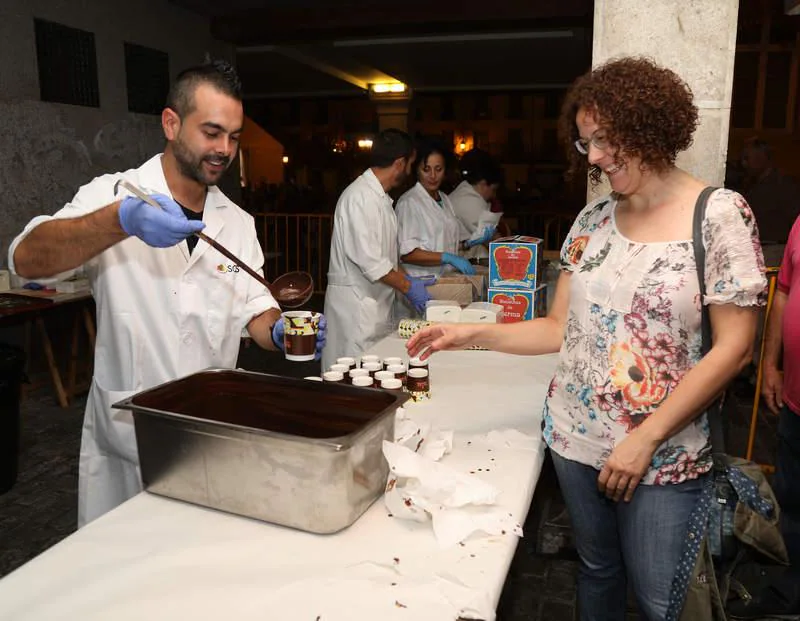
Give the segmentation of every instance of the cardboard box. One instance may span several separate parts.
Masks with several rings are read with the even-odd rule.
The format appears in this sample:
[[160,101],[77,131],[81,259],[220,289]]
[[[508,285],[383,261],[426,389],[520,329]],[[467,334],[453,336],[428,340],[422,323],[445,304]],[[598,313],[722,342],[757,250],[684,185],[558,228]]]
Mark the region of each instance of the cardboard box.
[[459,305],[464,306],[471,304],[472,302],[481,300],[485,286],[485,276],[478,274],[471,276],[459,274],[440,276],[436,284],[426,288],[433,299],[440,300],[456,301]]
[[510,289],[501,289],[489,288],[488,302],[504,307],[502,323],[509,323],[527,320],[537,317],[545,316],[547,312],[547,285],[541,285],[534,290]]
[[542,239],[519,235],[499,239],[490,243],[489,272],[489,280],[488,287],[494,289],[518,289],[533,290],[537,288],[542,258]]

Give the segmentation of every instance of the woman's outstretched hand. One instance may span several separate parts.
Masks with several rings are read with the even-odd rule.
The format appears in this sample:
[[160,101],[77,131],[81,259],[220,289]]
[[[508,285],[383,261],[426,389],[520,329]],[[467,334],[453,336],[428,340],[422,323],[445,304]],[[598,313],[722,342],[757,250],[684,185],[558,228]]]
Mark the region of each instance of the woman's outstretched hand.
[[441,324],[425,327],[411,337],[406,345],[409,356],[414,357],[418,356],[425,361],[433,352],[437,351],[463,349],[471,344],[470,340],[474,337],[475,327],[469,324]]

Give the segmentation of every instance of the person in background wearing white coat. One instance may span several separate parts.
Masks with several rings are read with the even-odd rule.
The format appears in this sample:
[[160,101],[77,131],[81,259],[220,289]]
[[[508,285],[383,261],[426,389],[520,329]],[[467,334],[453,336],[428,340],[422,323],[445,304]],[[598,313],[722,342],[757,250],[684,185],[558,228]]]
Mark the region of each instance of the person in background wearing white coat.
[[400,197],[396,206],[398,225],[398,243],[403,268],[412,276],[439,276],[451,269],[470,275],[475,273],[475,269],[467,259],[458,255],[461,239],[462,229],[449,198],[440,188],[446,173],[448,161],[451,154],[435,141],[424,139],[417,143],[416,175],[417,183]]
[[[474,236],[480,224],[481,218],[491,211],[490,202],[495,198],[502,179],[502,170],[489,154],[479,149],[473,149],[464,154],[460,161],[460,168],[463,180],[451,193],[449,197],[455,213],[463,228],[462,235],[468,239]],[[494,238],[495,227],[485,227],[481,234],[462,247],[461,255],[469,259],[488,259],[488,244]]]
[[[80,188],[75,197],[53,216],[35,217],[9,247],[9,265],[14,272],[27,279],[63,279],[80,266],[86,267],[97,309],[97,332],[94,373],[84,419],[79,470],[79,528],[142,490],[132,414],[111,407],[115,402],[148,388],[209,367],[235,367],[243,329],[264,349],[277,350],[283,347],[281,312],[268,290],[210,246],[191,235],[202,229],[255,269],[263,267],[263,254],[258,242],[252,217],[232,202],[215,186],[237,153],[243,122],[240,81],[231,65],[218,61],[184,70],[173,83],[161,120],[167,143],[165,150],[134,170],[101,176]],[[155,208],[133,196],[117,194],[119,180],[124,178],[143,189],[162,206]],[[324,344],[324,330],[317,347]]]
[[370,167],[347,187],[338,200],[335,211],[324,313],[328,321],[328,340],[322,357],[323,369],[327,369],[338,357],[359,355],[368,351],[373,345],[393,331],[395,292],[402,293],[416,310],[422,311],[430,297],[422,280],[408,275],[398,266],[397,221],[389,191],[400,186],[410,176],[415,157],[414,145],[408,134],[399,130],[389,129],[380,133],[373,142]]

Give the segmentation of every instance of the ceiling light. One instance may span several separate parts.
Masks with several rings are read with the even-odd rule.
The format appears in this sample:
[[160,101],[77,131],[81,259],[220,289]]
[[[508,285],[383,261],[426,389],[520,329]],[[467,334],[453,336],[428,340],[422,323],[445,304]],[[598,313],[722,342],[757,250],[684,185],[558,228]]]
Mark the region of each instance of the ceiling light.
[[389,93],[404,93],[408,87],[403,83],[398,82],[396,83],[380,83],[371,85],[371,88],[374,93],[382,94]]

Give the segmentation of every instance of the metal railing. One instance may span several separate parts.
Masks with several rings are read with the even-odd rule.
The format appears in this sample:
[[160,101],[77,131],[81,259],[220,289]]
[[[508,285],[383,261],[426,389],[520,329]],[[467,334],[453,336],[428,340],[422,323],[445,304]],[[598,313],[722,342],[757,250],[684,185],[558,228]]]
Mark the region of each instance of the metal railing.
[[[309,272],[314,277],[315,293],[324,293],[327,285],[327,278],[333,222],[333,215],[329,214],[257,212],[253,214],[258,235],[265,257],[264,271],[267,279],[272,280],[286,272],[300,270]],[[544,241],[545,250],[559,251],[575,216],[551,212],[532,211],[508,216],[513,232],[541,237]]]
[[271,280],[287,272],[299,270],[309,272],[314,278],[314,293],[324,293],[327,285],[327,277],[333,221],[333,214],[308,214],[268,213],[258,212],[253,214],[257,232],[265,257],[264,271],[266,279]]

